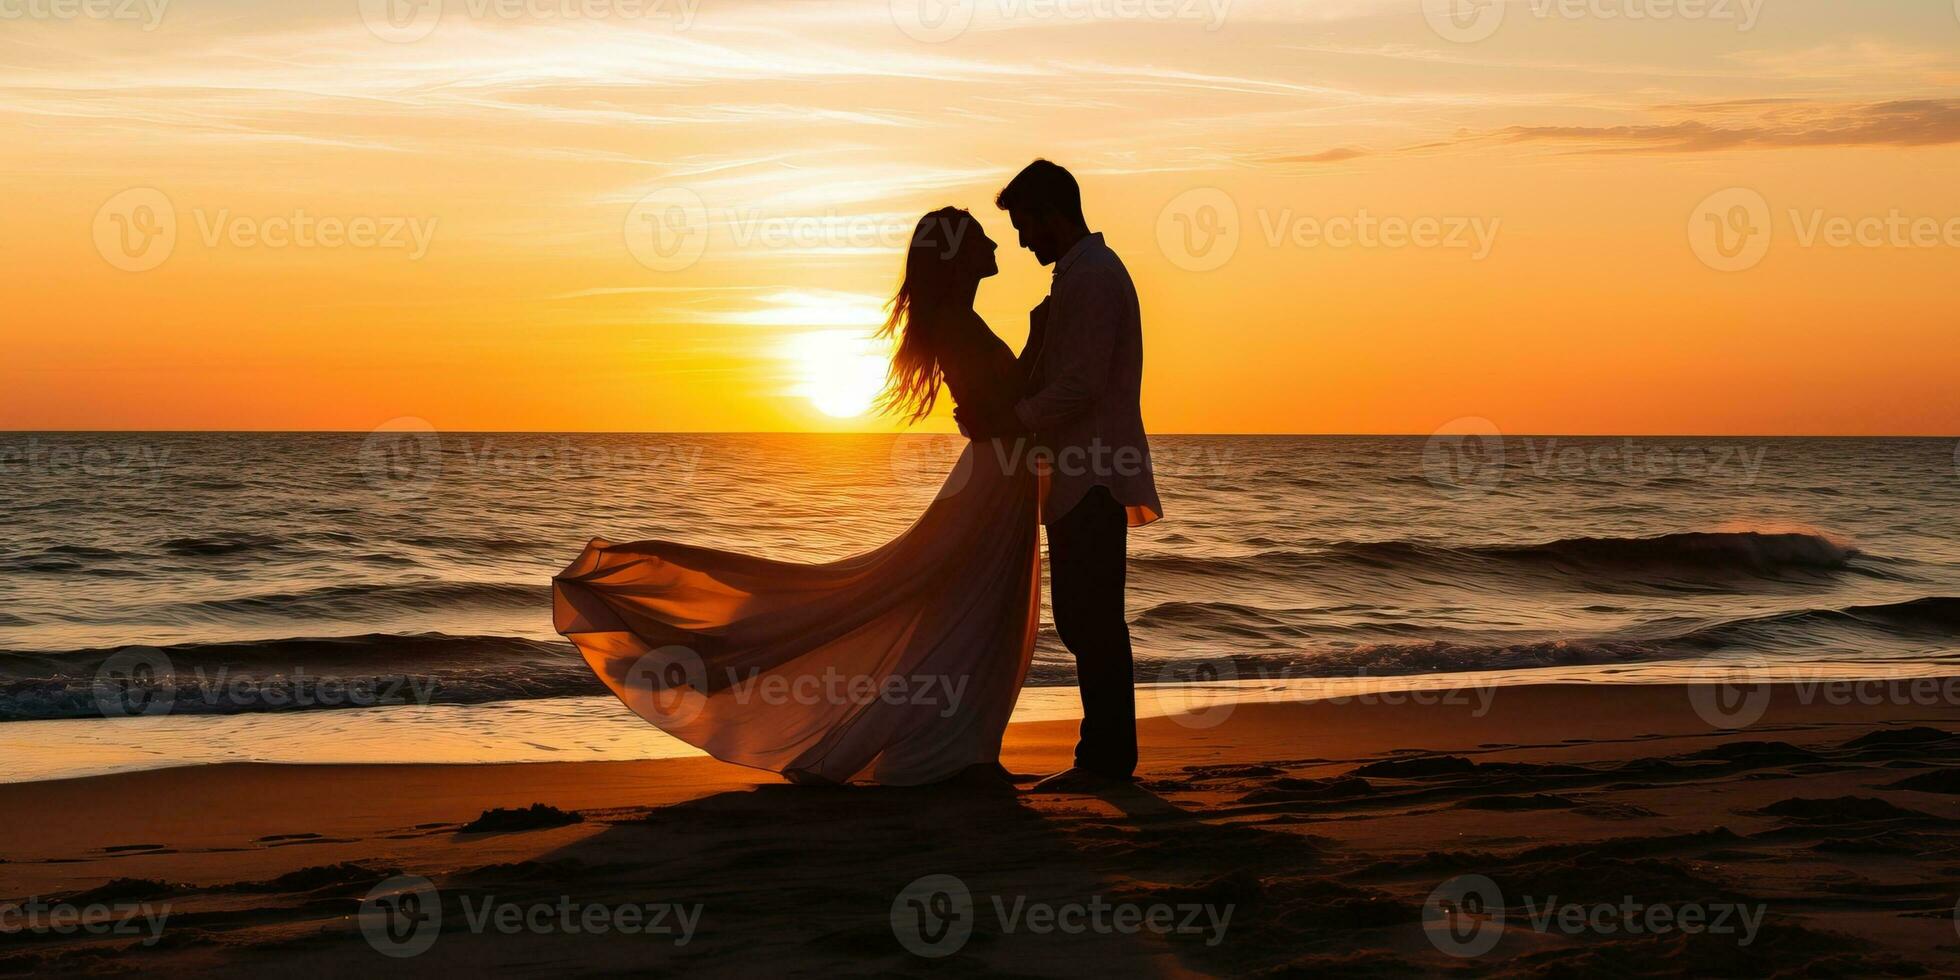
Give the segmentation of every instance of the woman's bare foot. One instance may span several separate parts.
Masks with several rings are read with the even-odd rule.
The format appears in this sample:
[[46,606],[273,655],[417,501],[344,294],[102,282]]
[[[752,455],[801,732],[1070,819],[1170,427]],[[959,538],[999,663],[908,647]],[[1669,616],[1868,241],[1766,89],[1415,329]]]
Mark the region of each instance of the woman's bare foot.
[[847,785],[810,771],[800,770],[785,770],[780,774],[791,784],[801,786],[812,786],[835,787]]

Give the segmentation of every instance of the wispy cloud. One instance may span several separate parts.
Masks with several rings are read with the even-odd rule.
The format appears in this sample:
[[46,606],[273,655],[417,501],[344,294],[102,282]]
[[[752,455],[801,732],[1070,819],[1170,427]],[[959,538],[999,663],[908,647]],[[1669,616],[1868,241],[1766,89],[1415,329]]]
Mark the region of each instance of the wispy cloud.
[[1589,153],[1650,152],[1687,153],[1736,148],[1784,148],[1866,146],[1932,146],[1960,142],[1960,99],[1901,100],[1861,106],[1797,105],[1774,101],[1722,104],[1720,111],[1759,107],[1766,109],[1753,121],[1727,124],[1688,119],[1663,123],[1610,126],[1512,126],[1495,135],[1510,142],[1550,141],[1577,144]]
[[1367,151],[1345,147],[1338,147],[1319,152],[1295,155],[1282,155],[1265,158],[1262,162],[1274,164],[1321,164],[1342,162],[1368,155]]

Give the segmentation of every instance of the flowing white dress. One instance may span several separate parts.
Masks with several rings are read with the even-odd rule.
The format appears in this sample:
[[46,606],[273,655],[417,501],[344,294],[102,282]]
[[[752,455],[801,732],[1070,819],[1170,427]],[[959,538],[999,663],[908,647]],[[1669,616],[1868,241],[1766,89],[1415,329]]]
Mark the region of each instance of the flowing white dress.
[[[1029,667],[1039,618],[1038,477],[994,442],[969,443],[935,500],[905,533],[875,550],[829,563],[792,563],[664,541],[615,544],[596,538],[553,582],[554,627],[573,642],[600,679],[633,711],[668,733],[722,760],[783,773],[795,780],[913,785],[944,779],[971,765],[997,761],[1005,727]],[[976,317],[942,360],[951,394],[961,402],[1014,397],[1020,376],[1013,355]]]

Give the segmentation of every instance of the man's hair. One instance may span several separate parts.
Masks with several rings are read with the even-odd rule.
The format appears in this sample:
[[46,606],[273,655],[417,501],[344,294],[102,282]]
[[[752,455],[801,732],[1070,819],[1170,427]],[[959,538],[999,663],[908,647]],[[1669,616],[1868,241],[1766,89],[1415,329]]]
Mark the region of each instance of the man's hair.
[[1025,167],[998,193],[995,204],[1001,209],[1036,214],[1056,214],[1082,221],[1080,190],[1075,178],[1064,168],[1045,159],[1037,159]]

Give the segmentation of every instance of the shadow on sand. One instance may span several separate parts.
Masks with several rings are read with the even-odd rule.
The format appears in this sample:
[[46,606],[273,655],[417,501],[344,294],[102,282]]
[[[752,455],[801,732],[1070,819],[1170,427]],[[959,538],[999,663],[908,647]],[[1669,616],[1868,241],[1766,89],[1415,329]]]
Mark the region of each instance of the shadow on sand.
[[[614,818],[610,828],[519,868],[484,869],[477,875],[537,892],[568,891],[580,902],[668,902],[701,907],[699,930],[684,946],[639,941],[633,965],[689,971],[866,973],[1155,974],[1230,969],[1220,934],[1245,924],[1259,898],[1256,871],[1315,862],[1315,844],[1305,837],[1204,822],[1172,803],[1134,786],[1094,797],[946,789],[765,786]],[[928,876],[952,876],[970,897],[970,905],[943,896],[905,916],[900,895]],[[1116,910],[1133,905],[1141,917],[1158,905],[1159,931]],[[939,956],[911,953],[898,937],[906,929]],[[970,927],[965,941],[947,940]]]

